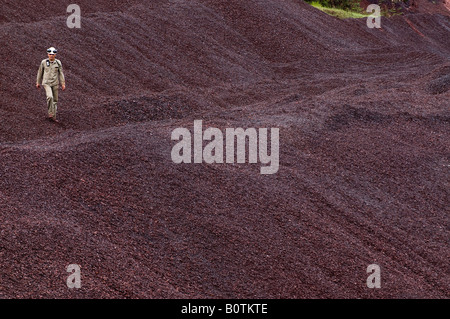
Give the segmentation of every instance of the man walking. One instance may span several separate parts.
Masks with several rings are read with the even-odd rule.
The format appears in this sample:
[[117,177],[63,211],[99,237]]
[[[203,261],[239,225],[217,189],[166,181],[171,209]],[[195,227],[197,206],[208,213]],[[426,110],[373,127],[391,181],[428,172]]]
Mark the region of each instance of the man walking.
[[46,93],[47,100],[48,114],[48,118],[56,122],[57,122],[56,118],[58,97],[58,87],[61,82],[62,90],[65,90],[65,79],[62,67],[61,60],[56,59],[56,55],[57,51],[53,46],[47,50],[48,55],[48,59],[44,59],[41,63],[38,71],[36,84],[36,88],[40,88],[41,84],[44,88]]

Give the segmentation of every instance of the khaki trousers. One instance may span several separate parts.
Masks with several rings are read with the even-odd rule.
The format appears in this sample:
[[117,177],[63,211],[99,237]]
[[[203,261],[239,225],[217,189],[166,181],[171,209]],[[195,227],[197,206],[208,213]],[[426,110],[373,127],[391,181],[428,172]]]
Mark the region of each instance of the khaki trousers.
[[58,96],[58,88],[57,84],[56,86],[43,85],[44,88],[46,93],[47,101],[48,112],[49,116],[51,116],[56,119],[57,108]]

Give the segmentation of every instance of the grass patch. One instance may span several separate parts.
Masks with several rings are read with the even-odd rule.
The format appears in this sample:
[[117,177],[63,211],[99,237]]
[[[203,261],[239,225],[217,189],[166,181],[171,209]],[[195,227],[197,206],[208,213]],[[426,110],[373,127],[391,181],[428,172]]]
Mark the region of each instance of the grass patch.
[[318,2],[311,2],[310,4],[314,7],[330,15],[337,17],[341,19],[354,18],[364,18],[368,17],[371,13],[363,12],[365,11],[359,12],[353,11],[336,8],[325,7],[323,6]]

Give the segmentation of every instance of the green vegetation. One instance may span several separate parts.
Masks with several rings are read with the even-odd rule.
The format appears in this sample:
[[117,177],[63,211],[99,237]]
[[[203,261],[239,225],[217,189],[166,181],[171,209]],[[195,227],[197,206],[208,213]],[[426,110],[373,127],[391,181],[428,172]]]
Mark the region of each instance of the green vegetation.
[[[335,16],[342,19],[351,18],[364,18],[372,14],[365,11],[365,9],[361,7],[360,0],[304,0],[313,6],[318,9],[330,15]],[[375,0],[374,2],[381,6],[381,16],[390,16],[394,15],[401,14],[401,7],[405,5],[409,0]]]
[[347,10],[339,8],[323,6],[320,2],[316,1],[309,3],[316,8],[330,15],[335,16],[342,19],[351,18],[364,18],[371,14],[366,12],[360,9],[358,10],[353,10],[347,9]]
[[341,9],[347,11],[359,12],[362,11],[360,5],[360,1],[358,0],[305,0],[306,2],[311,3],[311,2],[320,4],[321,7],[328,8],[334,8]]

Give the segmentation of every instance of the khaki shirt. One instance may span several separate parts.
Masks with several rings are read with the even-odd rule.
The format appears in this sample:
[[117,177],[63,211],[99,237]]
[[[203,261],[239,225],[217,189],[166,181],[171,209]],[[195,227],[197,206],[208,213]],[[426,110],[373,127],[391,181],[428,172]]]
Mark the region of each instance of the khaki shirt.
[[[44,59],[41,63],[38,71],[36,84],[40,84],[52,86],[56,86],[60,83],[65,86],[65,79],[62,67],[61,60],[56,59],[52,63],[49,59]],[[47,67],[47,61],[48,60],[50,65]]]

